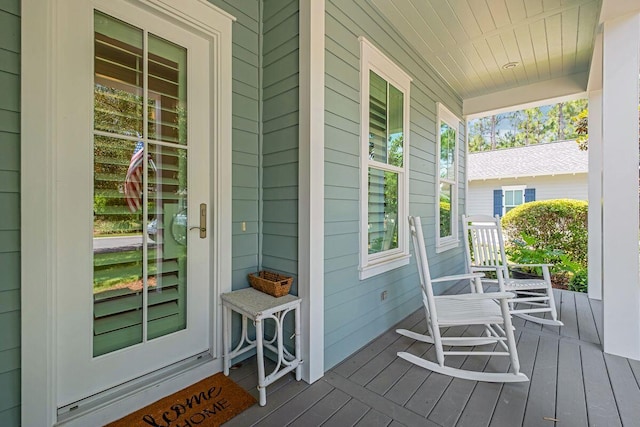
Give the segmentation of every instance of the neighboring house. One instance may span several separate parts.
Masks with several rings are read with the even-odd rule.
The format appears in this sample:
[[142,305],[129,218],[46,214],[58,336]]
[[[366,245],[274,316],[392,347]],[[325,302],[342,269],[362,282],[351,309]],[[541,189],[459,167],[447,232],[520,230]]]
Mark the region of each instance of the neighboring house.
[[[221,293],[247,287],[247,274],[264,268],[295,276],[292,292],[301,296],[303,380],[312,382],[422,305],[414,261],[409,248],[408,215],[421,215],[433,275],[460,273],[465,269],[459,217],[465,210],[466,161],[464,117],[551,98],[574,96],[587,90],[590,63],[595,65],[591,83],[606,113],[589,117],[590,131],[598,122],[607,140],[604,168],[635,172],[616,182],[615,191],[604,191],[604,216],[624,215],[613,223],[633,228],[639,218],[614,198],[633,177],[637,201],[637,163],[618,145],[632,140],[637,154],[637,94],[630,89],[637,84],[638,29],[633,19],[640,17],[635,0],[621,8],[605,0],[601,18],[609,25],[598,31],[599,2],[506,2],[487,2],[351,0],[1,0],[0,13],[0,425],[13,426],[102,425],[129,411],[221,370]],[[630,279],[628,258],[615,256],[628,233],[604,234],[604,278],[616,284],[604,304],[605,343],[639,345],[630,301],[640,300],[637,284]],[[632,127],[626,126],[618,109],[636,114]],[[501,64],[513,55],[524,63],[519,68]],[[516,29],[524,28],[522,45],[513,35]],[[597,88],[598,69],[608,71]],[[596,35],[613,41],[593,45]],[[539,48],[545,51],[543,63],[536,64]],[[104,237],[115,230],[122,232],[116,240]],[[624,313],[624,324],[608,312]],[[635,358],[631,348],[616,353]],[[505,28],[505,42],[493,43]],[[613,273],[624,275],[625,280],[607,279]]]
[[564,198],[583,200],[588,200],[588,152],[579,150],[575,141],[562,141],[558,142],[474,153],[468,155],[468,193],[467,212],[470,214],[503,215],[511,209],[523,203],[534,201]]

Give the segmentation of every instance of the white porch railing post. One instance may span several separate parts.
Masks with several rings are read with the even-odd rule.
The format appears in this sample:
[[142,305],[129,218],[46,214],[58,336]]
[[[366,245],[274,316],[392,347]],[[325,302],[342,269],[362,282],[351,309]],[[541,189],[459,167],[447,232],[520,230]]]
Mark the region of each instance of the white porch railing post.
[[589,202],[588,219],[588,294],[591,299],[602,300],[602,123],[603,119],[602,110],[602,90],[589,91],[589,133],[588,166],[589,170],[588,177],[588,198]]
[[638,234],[639,225],[638,180],[638,77],[640,61],[640,14],[633,14],[604,22],[603,74],[603,294],[604,340],[604,352],[640,360],[640,292]]
[[299,164],[298,241],[298,285],[299,295],[302,299],[301,313],[302,317],[301,334],[303,363],[302,368],[302,378],[307,382],[311,383],[324,376],[324,74],[325,0],[320,0],[300,1],[299,18],[299,36],[300,40],[299,59]]

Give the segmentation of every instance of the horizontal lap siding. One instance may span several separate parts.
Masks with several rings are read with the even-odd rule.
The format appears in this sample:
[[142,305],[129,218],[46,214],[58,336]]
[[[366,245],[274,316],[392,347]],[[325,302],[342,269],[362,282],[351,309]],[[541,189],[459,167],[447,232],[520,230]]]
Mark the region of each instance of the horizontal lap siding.
[[[233,238],[231,243],[232,257],[232,287],[236,289],[247,286],[247,274],[258,269],[259,237],[259,149],[259,87],[259,36],[260,2],[256,0],[209,0],[215,5],[235,16],[237,20],[233,24],[232,37],[233,41],[232,52],[233,79],[232,84],[232,206],[232,230]],[[243,221],[246,225],[246,232],[242,228]]]
[[[460,272],[464,269],[462,247],[436,255],[434,250],[435,236],[435,210],[436,102],[442,102],[457,115],[461,115],[461,100],[413,50],[401,41],[401,37],[390,28],[380,25],[385,21],[366,0],[343,1],[328,0],[326,4],[325,139],[325,359],[326,369],[333,366],[416,309],[420,303],[415,262],[412,258],[411,265],[379,275],[364,281],[358,280],[359,254],[360,82],[360,48],[358,37],[365,36],[412,77],[410,107],[410,214],[422,216],[425,235],[433,274]],[[464,210],[464,127],[460,127],[459,214]],[[385,290],[389,294],[383,302],[379,296]]]
[[20,243],[19,239],[20,229],[20,22],[20,0],[6,0],[0,3],[0,246],[0,333],[0,418],[2,426],[16,426],[20,424]]
[[[264,0],[263,5],[262,79],[263,97],[263,131],[262,154],[263,222],[262,267],[269,270],[274,270],[297,277],[298,241],[298,117],[299,93],[298,89],[299,49],[299,16],[298,0]],[[297,294],[297,280],[294,280],[293,292]]]

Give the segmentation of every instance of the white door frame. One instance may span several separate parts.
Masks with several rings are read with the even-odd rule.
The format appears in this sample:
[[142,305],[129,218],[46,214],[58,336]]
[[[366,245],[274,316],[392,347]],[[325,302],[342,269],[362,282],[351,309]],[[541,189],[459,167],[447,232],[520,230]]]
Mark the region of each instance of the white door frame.
[[[58,96],[56,84],[58,68],[57,59],[57,0],[22,0],[21,149],[21,354],[21,400],[22,406],[21,421],[23,425],[51,426],[57,422],[56,372],[57,368],[56,341],[56,256],[58,237],[55,232],[57,198],[55,192],[57,174],[56,153],[56,100]],[[185,27],[194,29],[210,40],[211,64],[211,104],[213,112],[211,123],[212,180],[211,185],[213,252],[211,267],[212,289],[217,293],[228,291],[231,286],[231,256],[228,245],[231,240],[231,119],[232,84],[231,63],[232,53],[231,27],[235,18],[204,0],[129,0]],[[138,388],[119,401],[106,402],[81,421],[93,425],[109,421],[220,370],[218,359],[184,372],[174,373],[169,381]],[[211,301],[216,324],[221,325],[220,301]],[[221,350],[221,328],[217,326],[215,350]]]

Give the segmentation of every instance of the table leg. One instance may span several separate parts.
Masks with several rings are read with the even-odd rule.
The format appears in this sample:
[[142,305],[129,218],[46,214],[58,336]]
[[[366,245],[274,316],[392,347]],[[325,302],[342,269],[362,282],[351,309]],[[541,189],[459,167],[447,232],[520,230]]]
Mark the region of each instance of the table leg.
[[229,374],[230,364],[229,355],[231,351],[230,334],[231,336],[231,310],[223,303],[223,320],[223,363],[224,375],[228,376]]
[[[300,343],[301,339],[300,334],[300,326],[301,322],[300,317],[300,307],[299,305],[294,309],[295,313],[295,355],[296,359],[300,360],[301,356]],[[296,368],[296,381],[301,381],[302,367],[299,362]]]
[[260,406],[266,406],[266,396],[265,373],[264,360],[263,337],[263,327],[262,320],[260,319],[255,321],[256,335],[257,365],[258,363],[258,379],[259,401]]

